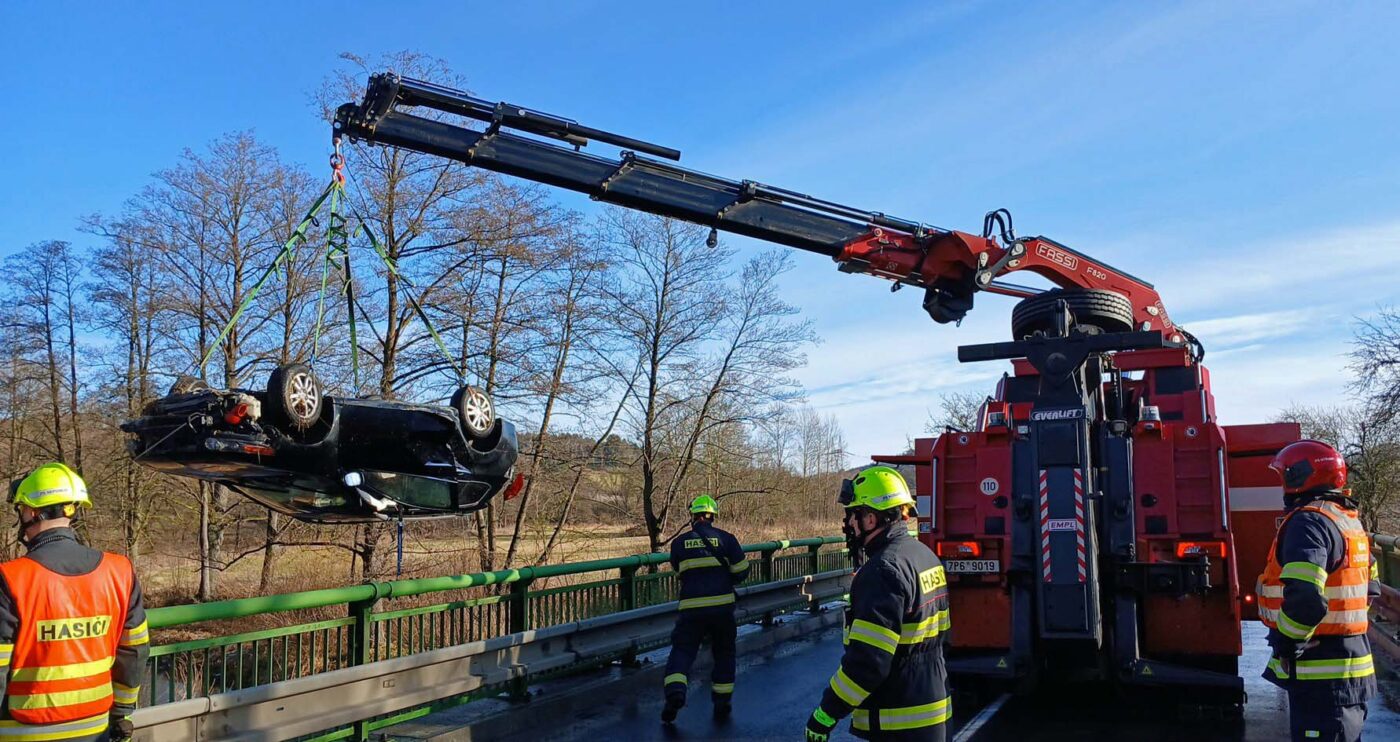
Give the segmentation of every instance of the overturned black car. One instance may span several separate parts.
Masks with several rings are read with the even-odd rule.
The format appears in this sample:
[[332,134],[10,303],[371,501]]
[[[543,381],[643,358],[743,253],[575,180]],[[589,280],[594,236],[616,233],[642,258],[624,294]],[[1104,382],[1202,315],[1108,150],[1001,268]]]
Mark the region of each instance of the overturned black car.
[[462,515],[484,508],[502,489],[511,498],[523,484],[513,468],[519,451],[514,425],[496,417],[489,397],[471,385],[458,390],[448,407],[390,401],[326,396],[316,375],[304,364],[288,364],[275,369],[264,391],[212,389],[198,379],[180,376],[168,395],[148,403],[139,419],[124,422],[121,429],[136,436],[128,445],[134,460],[160,471],[219,483],[272,509],[308,522],[347,523]]

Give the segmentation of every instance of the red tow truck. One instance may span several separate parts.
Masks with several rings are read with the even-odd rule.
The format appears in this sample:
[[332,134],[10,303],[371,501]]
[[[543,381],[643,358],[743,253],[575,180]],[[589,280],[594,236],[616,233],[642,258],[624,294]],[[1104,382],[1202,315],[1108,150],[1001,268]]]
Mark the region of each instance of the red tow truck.
[[[1300,437],[1296,424],[1222,425],[1217,417],[1202,345],[1173,321],[1152,285],[1045,237],[1018,237],[1005,209],[986,214],[980,234],[943,229],[747,180],[731,180],[677,166],[679,151],[582,125],[569,119],[391,73],[372,76],[363,99],[338,108],[332,135],[437,155],[481,168],[587,194],[596,200],[712,227],[711,239],[721,230],[828,256],[842,272],[863,273],[924,290],[922,306],[937,323],[959,322],[982,292],[1015,297],[1009,341],[959,347],[961,362],[1002,362],[1010,368],[983,406],[975,428],[917,440],[912,454],[875,459],[914,467],[920,536],[949,566],[953,606],[950,669],[957,676],[1033,686],[1038,680],[1095,679],[1126,685],[1169,686],[1235,705],[1244,697],[1237,670],[1242,620],[1255,618],[1253,588],[1281,510],[1281,491],[1266,465],[1276,450]],[[1002,280],[1015,271],[1036,272],[1058,288],[1041,291]],[[582,150],[593,142],[619,147],[618,156],[598,156]]]

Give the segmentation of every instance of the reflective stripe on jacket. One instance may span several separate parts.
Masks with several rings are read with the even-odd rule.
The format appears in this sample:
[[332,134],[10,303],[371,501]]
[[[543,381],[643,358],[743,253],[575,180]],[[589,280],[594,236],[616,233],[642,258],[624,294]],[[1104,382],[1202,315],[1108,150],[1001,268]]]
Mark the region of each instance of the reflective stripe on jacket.
[[111,723],[111,718],[106,712],[94,716],[69,722],[35,725],[25,724],[15,720],[0,720],[0,742],[86,742],[90,740],[105,740]]
[[852,714],[852,732],[860,737],[914,735],[917,731],[949,721],[952,710],[947,688],[943,650],[951,624],[945,571],[940,561],[897,522],[877,538],[852,582],[844,636],[845,653],[823,696],[820,708],[835,720]]
[[[79,725],[111,710],[115,701],[112,669],[120,644],[147,640],[145,625],[137,628],[138,637],[124,626],[133,589],[134,573],[130,562],[120,555],[104,554],[95,570],[75,577],[54,572],[27,556],[0,565],[0,572],[13,599],[19,627],[11,651],[6,703],[9,718],[23,725]],[[134,690],[124,687],[119,692],[134,695]],[[9,735],[0,727],[0,740]]]
[[[1355,512],[1330,501],[1316,501],[1290,512],[1279,530],[1281,534],[1291,519],[1304,512],[1318,513],[1330,520],[1340,533],[1343,541],[1340,563],[1331,569],[1304,559],[1282,562],[1279,557],[1279,540],[1276,534],[1259,589],[1260,619],[1267,627],[1274,628],[1295,641],[1303,642],[1315,636],[1352,636],[1365,634],[1368,627],[1368,586],[1371,579],[1370,539]],[[1310,586],[1326,599],[1326,612],[1319,622],[1312,623],[1290,615],[1285,605],[1285,580],[1296,580]]]
[[[749,569],[742,547],[733,535],[707,523],[697,523],[688,531],[676,537],[671,544],[670,563],[679,580],[679,610],[686,610],[732,606],[735,601],[734,586],[746,579]],[[701,539],[708,539],[710,548],[706,548]]]

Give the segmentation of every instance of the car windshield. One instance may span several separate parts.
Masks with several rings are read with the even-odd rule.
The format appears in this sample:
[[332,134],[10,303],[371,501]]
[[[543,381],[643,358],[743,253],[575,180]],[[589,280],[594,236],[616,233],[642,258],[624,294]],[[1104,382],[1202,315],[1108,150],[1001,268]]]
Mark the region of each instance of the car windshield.
[[345,497],[295,487],[281,488],[274,488],[240,485],[240,488],[255,496],[294,510],[321,509],[337,509],[346,507],[349,503]]
[[452,483],[445,480],[399,473],[378,471],[364,471],[365,483],[386,497],[413,507],[441,510],[449,510],[454,508]]

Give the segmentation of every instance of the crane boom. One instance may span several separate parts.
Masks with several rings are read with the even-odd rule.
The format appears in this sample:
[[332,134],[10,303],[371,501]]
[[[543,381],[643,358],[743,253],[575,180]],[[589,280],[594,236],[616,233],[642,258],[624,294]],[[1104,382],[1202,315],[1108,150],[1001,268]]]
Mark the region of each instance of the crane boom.
[[[339,106],[334,121],[334,135],[450,158],[480,168],[587,194],[594,199],[832,257],[843,271],[869,274],[925,289],[924,307],[938,323],[962,320],[978,291],[1025,297],[1037,291],[996,280],[1010,272],[1027,269],[1062,287],[1112,290],[1126,297],[1132,305],[1137,329],[1161,331],[1171,340],[1181,340],[1155,289],[1149,284],[1044,237],[1016,238],[1003,222],[1002,243],[992,234],[994,221],[990,214],[982,235],[943,229],[747,180],[730,180],[668,163],[681,157],[677,150],[581,125],[576,121],[502,102],[494,103],[440,85],[386,73],[371,76],[363,101]],[[482,130],[405,111],[418,106],[487,123]],[[592,140],[624,148],[616,159],[580,151]]]

